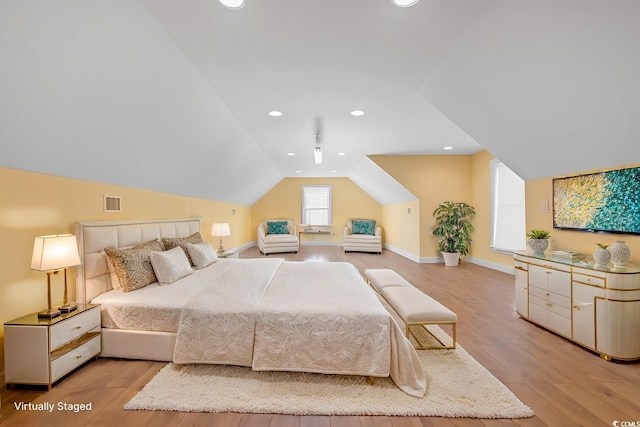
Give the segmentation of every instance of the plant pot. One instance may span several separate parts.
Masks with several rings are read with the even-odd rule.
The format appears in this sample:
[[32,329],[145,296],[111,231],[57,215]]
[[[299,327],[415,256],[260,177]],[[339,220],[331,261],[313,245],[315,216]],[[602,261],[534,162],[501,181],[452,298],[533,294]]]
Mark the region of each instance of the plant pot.
[[610,262],[611,258],[611,253],[606,249],[602,248],[598,248],[594,251],[593,256],[594,260],[596,264],[601,265],[606,265]]
[[544,253],[547,249],[549,245],[549,239],[528,239],[527,243],[533,252],[537,254],[544,254]]
[[459,266],[460,254],[459,252],[450,253],[452,252],[441,252],[444,260],[445,266]]

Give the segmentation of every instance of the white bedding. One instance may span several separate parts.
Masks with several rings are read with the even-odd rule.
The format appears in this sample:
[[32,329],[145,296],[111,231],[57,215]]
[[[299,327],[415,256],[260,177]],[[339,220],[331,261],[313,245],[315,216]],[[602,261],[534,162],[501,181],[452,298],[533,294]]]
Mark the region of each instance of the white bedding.
[[95,298],[93,302],[102,304],[103,327],[144,330],[178,332],[173,362],[180,363],[224,363],[250,366],[256,370],[285,370],[379,376],[390,376],[399,387],[409,394],[422,396],[426,389],[426,382],[416,351],[352,264],[345,263],[299,263],[270,259],[225,259],[169,285],[154,285],[132,292],[110,291]]

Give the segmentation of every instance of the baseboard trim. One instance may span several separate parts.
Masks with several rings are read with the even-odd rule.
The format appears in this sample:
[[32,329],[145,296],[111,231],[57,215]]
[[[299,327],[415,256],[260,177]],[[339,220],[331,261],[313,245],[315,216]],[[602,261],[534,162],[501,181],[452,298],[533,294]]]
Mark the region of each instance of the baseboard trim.
[[465,258],[466,261],[488,268],[506,273],[508,274],[515,275],[515,271],[514,267],[507,266],[502,264],[492,262],[472,257],[467,257],[469,258]]
[[[383,248],[389,250],[417,263],[442,263],[444,262],[442,257],[421,257],[388,244],[383,244]],[[509,274],[515,275],[515,271],[514,267],[488,261],[472,257],[464,257],[462,260],[488,268]],[[301,246],[342,246],[342,242],[301,242]],[[237,252],[241,252],[249,248],[257,245],[256,240],[234,248],[230,251]]]

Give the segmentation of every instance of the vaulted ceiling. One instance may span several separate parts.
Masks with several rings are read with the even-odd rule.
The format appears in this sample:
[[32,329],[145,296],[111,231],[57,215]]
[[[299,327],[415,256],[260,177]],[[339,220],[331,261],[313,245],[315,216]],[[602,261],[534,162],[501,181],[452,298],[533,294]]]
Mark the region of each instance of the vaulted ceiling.
[[[16,168],[249,205],[286,176],[348,176],[384,205],[412,196],[365,156],[384,154],[472,154],[485,148],[526,180],[640,162],[638,145],[640,101],[640,2],[633,0],[528,0],[421,0],[410,8],[397,8],[388,0],[249,0],[241,10],[228,10],[216,0],[130,0],[85,2],[73,0],[4,0],[0,5],[0,166]],[[323,153],[323,164],[316,165],[312,157],[317,134]],[[364,110],[364,116],[351,116],[353,110]],[[283,112],[281,117],[270,117],[271,110]]]

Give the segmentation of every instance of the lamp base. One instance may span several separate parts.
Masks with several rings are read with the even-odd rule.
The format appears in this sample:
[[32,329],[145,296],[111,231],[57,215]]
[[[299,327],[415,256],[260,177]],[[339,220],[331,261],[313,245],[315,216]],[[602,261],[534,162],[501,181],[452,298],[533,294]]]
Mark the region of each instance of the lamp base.
[[225,250],[222,244],[221,244],[217,250],[217,254],[220,255],[224,253],[225,251]]
[[59,316],[62,313],[58,309],[50,308],[37,313],[38,314],[38,318],[47,318],[51,319]]
[[77,309],[77,304],[73,303],[67,303],[63,305],[59,307],[58,306],[58,310],[64,313],[67,313],[73,311]]

